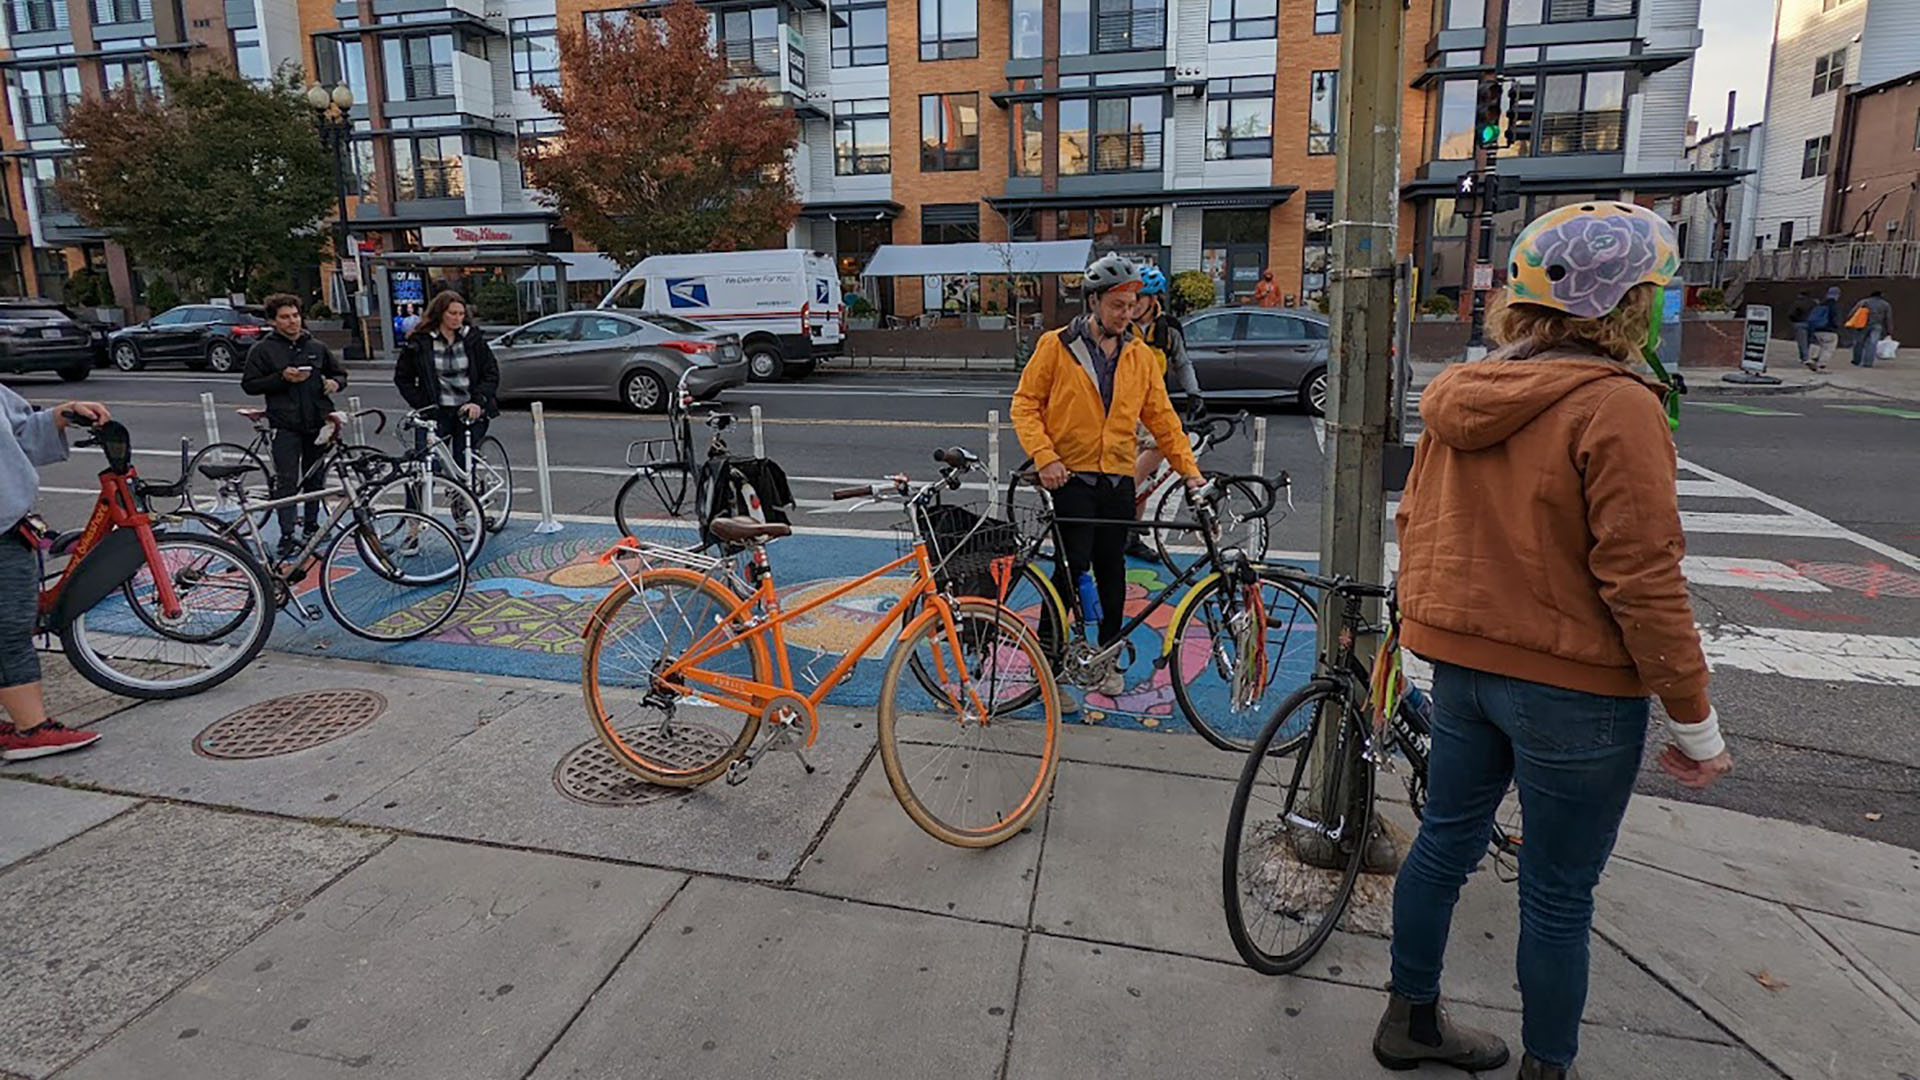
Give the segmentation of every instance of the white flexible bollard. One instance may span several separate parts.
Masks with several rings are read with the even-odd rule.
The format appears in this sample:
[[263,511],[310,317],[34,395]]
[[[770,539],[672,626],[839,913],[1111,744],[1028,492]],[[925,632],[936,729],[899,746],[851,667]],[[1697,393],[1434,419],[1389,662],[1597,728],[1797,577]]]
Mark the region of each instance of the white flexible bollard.
[[1267,418],[1263,416],[1254,417],[1253,428],[1252,473],[1257,476],[1264,477],[1265,473],[1267,430]]
[[1000,417],[998,409],[988,411],[987,418],[987,480],[990,494],[1001,475],[1000,446]]
[[533,527],[535,532],[544,534],[561,531],[564,526],[553,517],[550,471],[549,468],[543,402],[536,401],[531,404],[531,411],[534,434],[536,471],[541,502],[541,521]]
[[208,445],[220,442],[219,417],[214,394],[210,392],[204,392],[199,395],[201,404]]
[[356,396],[349,396],[348,403],[351,427],[353,439],[356,445],[365,445],[366,441],[363,418],[359,415],[362,410],[360,399]]
[[751,406],[750,411],[752,434],[753,452],[755,458],[765,458],[764,437],[762,415],[762,407],[756,404]]

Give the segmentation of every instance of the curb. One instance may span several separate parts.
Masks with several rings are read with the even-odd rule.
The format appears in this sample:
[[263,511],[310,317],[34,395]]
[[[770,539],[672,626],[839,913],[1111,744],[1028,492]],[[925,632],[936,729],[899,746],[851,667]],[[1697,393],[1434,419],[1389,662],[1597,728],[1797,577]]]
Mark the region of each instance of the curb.
[[1779,385],[1750,385],[1726,383],[1717,380],[1711,383],[1689,385],[1690,396],[1773,396],[1801,394],[1820,389],[1829,388],[1832,384],[1824,380],[1810,383],[1783,383]]

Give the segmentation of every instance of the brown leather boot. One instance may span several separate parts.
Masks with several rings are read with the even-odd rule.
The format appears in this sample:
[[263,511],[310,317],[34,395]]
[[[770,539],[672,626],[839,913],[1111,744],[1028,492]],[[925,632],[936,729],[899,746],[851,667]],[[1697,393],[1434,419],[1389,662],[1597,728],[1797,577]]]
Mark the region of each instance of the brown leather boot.
[[1524,1054],[1516,1076],[1516,1080],[1580,1080],[1578,1069],[1571,1065],[1563,1069],[1542,1063],[1528,1054]]
[[1386,1068],[1398,1071],[1415,1069],[1425,1062],[1431,1061],[1470,1071],[1491,1070],[1504,1065],[1509,1059],[1508,1046],[1492,1033],[1453,1023],[1441,1002],[1419,1006],[1396,993],[1390,993],[1390,1000],[1378,1027],[1373,1045],[1374,1056]]

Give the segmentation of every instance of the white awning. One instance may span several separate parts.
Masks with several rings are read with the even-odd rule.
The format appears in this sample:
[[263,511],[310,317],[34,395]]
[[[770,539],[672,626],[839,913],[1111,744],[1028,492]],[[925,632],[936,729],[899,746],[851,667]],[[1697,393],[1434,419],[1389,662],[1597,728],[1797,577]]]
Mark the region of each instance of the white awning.
[[907,277],[1066,273],[1080,273],[1085,269],[1093,241],[1079,240],[1003,243],[897,244],[879,246],[862,275],[876,277]]
[[[624,271],[616,262],[604,255],[596,252],[562,252],[556,253],[558,260],[566,266],[566,277],[569,282],[615,282],[622,276]],[[522,283],[540,282],[549,283],[555,280],[555,267],[542,265],[523,273],[518,280]]]

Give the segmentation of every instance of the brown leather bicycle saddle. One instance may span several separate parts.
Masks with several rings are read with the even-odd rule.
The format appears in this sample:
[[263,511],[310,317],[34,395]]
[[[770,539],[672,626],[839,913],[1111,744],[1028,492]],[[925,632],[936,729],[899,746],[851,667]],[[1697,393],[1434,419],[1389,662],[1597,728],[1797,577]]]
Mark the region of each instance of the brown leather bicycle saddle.
[[716,518],[709,524],[709,531],[714,538],[724,543],[742,543],[760,540],[768,540],[789,536],[792,532],[791,524],[775,522],[764,522],[749,518]]

